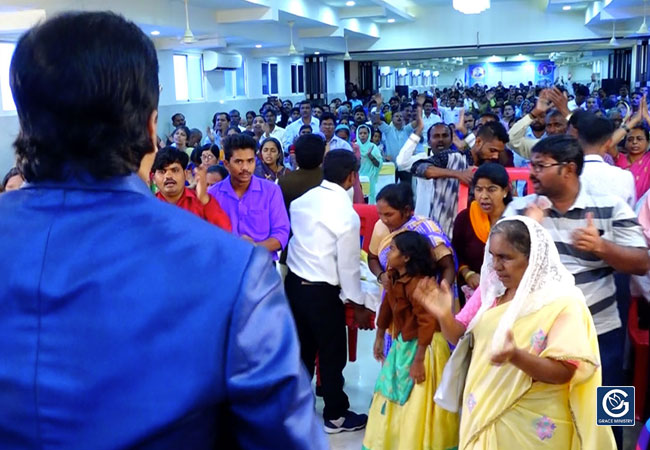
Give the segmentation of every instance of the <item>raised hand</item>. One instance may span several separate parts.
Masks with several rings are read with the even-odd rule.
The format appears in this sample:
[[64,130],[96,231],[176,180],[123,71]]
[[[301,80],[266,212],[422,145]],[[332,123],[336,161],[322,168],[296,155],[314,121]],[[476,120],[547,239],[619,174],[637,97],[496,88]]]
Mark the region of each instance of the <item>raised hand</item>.
[[558,89],[556,86],[551,89],[546,90],[548,99],[550,100],[557,110],[561,112],[563,116],[567,116],[571,112],[568,107],[568,99],[563,92]]
[[467,134],[467,129],[464,122],[465,111],[464,107],[460,109],[460,110],[458,122],[456,124],[456,129],[462,132],[465,137]]
[[209,194],[207,194],[207,168],[201,165],[196,169],[195,177],[196,185],[196,194],[199,199],[203,205],[206,205],[210,199]]
[[491,356],[491,362],[496,365],[501,365],[509,362],[513,357],[518,349],[515,344],[513,335],[512,330],[508,330],[506,334],[504,345],[502,349]]
[[650,111],[648,110],[647,99],[647,94],[644,94],[641,101],[640,108],[639,108],[642,113],[643,120],[645,120],[646,124],[650,125]]
[[593,213],[589,212],[586,215],[586,227],[577,228],[572,234],[573,242],[573,246],[582,251],[594,253],[599,253],[602,248],[602,239],[599,231],[594,224],[593,219]]
[[440,285],[432,278],[428,277],[421,279],[412,294],[414,299],[418,303],[427,311],[437,318],[452,314],[452,308],[453,298],[449,284],[444,279]]
[[211,127],[209,125],[206,130],[207,135],[209,140],[214,144],[215,142],[215,136]]
[[550,108],[552,106],[552,102],[549,97],[549,90],[544,88],[541,92],[534,108],[532,111],[532,114],[537,117],[543,116]]

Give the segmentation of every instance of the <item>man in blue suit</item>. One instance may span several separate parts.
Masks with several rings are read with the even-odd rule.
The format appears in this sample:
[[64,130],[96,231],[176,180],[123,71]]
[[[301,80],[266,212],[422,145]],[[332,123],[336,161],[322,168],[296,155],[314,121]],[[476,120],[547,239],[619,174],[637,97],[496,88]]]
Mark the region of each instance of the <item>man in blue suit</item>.
[[110,13],[69,13],[40,24],[19,39],[12,62],[10,77],[21,129],[15,144],[18,167],[27,181],[23,189],[0,196],[0,283],[0,446],[3,450],[38,448],[116,449],[120,448],[191,449],[223,448],[327,449],[327,443],[314,415],[313,395],[299,357],[299,346],[291,313],[267,251],[244,242],[181,209],[155,199],[146,183],[155,154],[158,95],[158,64],[153,44],[136,25]]

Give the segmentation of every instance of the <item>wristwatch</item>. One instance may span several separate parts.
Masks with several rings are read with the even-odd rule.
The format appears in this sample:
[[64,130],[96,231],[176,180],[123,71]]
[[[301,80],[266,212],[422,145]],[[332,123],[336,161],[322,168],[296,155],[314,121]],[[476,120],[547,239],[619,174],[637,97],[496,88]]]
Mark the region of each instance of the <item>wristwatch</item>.
[[619,127],[623,129],[624,129],[626,133],[629,133],[630,132],[630,128],[625,124],[623,124]]

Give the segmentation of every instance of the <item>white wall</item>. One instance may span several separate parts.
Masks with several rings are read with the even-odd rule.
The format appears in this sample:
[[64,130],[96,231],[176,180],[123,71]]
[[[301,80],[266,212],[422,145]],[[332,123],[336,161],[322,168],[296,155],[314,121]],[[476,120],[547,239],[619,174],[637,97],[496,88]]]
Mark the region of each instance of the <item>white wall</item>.
[[10,115],[0,115],[0,178],[2,178],[9,169],[15,165],[13,143],[19,131],[19,125],[17,115],[14,114]]

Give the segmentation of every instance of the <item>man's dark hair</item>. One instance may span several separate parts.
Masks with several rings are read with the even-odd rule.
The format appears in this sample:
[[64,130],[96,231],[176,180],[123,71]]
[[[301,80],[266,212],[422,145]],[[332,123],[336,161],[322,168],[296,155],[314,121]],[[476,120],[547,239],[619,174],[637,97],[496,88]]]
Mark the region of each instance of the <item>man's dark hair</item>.
[[312,105],[311,102],[308,100],[302,100],[299,104],[299,109],[300,107],[300,106],[305,105],[309,105],[311,109]]
[[292,107],[290,111],[290,115],[293,115],[294,112],[300,113],[299,107]]
[[362,112],[365,116],[365,111],[363,107],[359,105],[353,109],[353,114],[356,114],[358,112]]
[[230,122],[231,120],[230,116],[228,113],[224,112],[218,112],[213,115],[212,124],[213,122],[213,128],[216,127],[216,122],[219,115],[225,115],[226,117],[227,122]]
[[614,132],[614,126],[611,120],[607,118],[596,116],[594,113],[586,112],[580,115],[579,121],[577,126],[578,132],[578,139],[583,143],[590,145],[601,145],[609,139]]
[[138,171],[143,156],[154,151],[155,146],[148,131],[148,124],[159,99],[158,63],[154,44],[137,25],[113,13],[107,12],[75,12],[60,15],[32,28],[19,39],[12,60],[10,71],[10,83],[17,110],[21,130],[14,144],[16,150],[17,166],[27,181],[64,178],[64,169],[88,173],[97,178],[102,179]]
[[228,161],[232,158],[234,151],[239,150],[246,149],[250,149],[255,153],[257,148],[257,143],[254,138],[246,134],[241,133],[239,134],[235,134],[228,136],[223,140],[224,154],[225,159]]
[[564,118],[566,117],[557,109],[553,108],[548,111],[546,115],[546,121],[550,120],[553,116],[554,117],[558,116]]
[[434,103],[432,98],[430,97],[426,97],[423,103],[423,105],[425,104],[429,104],[433,106]]
[[479,120],[485,117],[487,117],[491,118],[495,121],[499,121],[499,117],[495,114],[490,112],[485,112],[479,116]]
[[336,117],[333,113],[329,112],[323,112],[320,119],[320,123],[321,123],[326,120],[330,120],[331,119],[334,123],[335,127],[337,123]]
[[556,135],[547,137],[541,140],[534,145],[531,151],[534,153],[539,153],[550,157],[561,163],[569,163],[573,162],[576,166],[576,173],[578,177],[582,172],[584,161],[584,154],[580,145],[576,139],[567,135]]
[[299,137],[296,141],[294,150],[297,164],[300,169],[310,170],[316,168],[322,164],[325,151],[325,141],[319,134],[307,134]]
[[481,126],[479,128],[475,136],[485,141],[490,141],[496,139],[505,144],[509,142],[509,137],[508,133],[503,125],[498,121],[491,121],[493,122],[488,122]]
[[346,150],[330,150],[325,156],[323,164],[323,178],[328,181],[341,185],[352,172],[358,172],[359,168],[359,162],[353,152]]
[[175,163],[179,163],[183,169],[186,169],[189,163],[189,159],[188,155],[184,152],[175,148],[175,147],[168,146],[157,152],[152,168],[152,171],[163,170],[167,167]]
[[454,131],[451,126],[451,124],[447,124],[443,122],[438,122],[430,127],[427,131],[427,142],[431,139],[431,135],[436,127],[442,126],[446,127],[449,133],[451,138],[453,139],[453,135]]
[[172,115],[171,119],[172,123],[176,117],[179,116],[183,116],[183,117],[185,116],[181,113],[176,113]]

